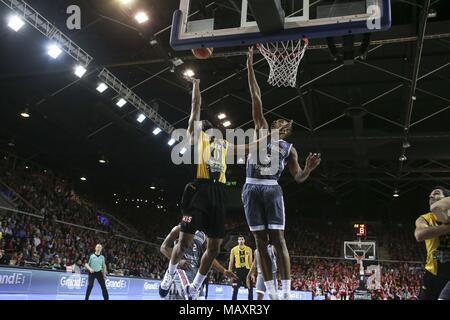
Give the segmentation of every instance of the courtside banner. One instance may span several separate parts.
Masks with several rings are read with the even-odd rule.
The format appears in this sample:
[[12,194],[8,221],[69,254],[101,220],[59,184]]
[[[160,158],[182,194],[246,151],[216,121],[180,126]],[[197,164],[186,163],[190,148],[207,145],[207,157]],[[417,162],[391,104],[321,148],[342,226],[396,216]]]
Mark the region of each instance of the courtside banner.
[[[14,294],[28,295],[28,299],[32,300],[38,296],[58,297],[71,296],[75,299],[82,298],[86,292],[88,281],[88,275],[62,272],[10,267],[0,267],[0,300],[2,300],[2,294],[8,294],[10,298],[14,298]],[[159,280],[125,277],[108,276],[106,282],[107,289],[110,296],[114,296],[120,300],[160,300],[159,293]],[[230,285],[209,285],[208,290],[208,300],[231,300],[233,289]],[[293,291],[290,297],[294,300],[313,300],[312,292],[307,292]],[[244,301],[247,300],[248,293],[247,289],[239,288],[238,300]],[[100,297],[102,296],[100,286],[95,279],[93,291],[91,295]],[[256,299],[256,293],[254,290],[254,296]]]

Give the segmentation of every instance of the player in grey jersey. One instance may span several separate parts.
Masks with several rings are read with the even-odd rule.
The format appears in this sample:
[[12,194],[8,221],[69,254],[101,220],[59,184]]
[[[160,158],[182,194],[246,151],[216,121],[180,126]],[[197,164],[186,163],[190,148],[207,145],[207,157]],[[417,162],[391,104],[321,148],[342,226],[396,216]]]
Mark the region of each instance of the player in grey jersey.
[[[193,281],[200,265],[201,258],[206,246],[206,234],[200,231],[197,231],[194,236],[192,246],[185,248],[183,257],[179,264],[177,272],[174,280],[175,288],[175,294],[182,298],[186,298],[186,286]],[[170,233],[167,236],[160,248],[162,254],[169,259],[171,258],[172,251],[179,237],[181,226],[179,225],[172,229]],[[232,272],[225,268],[216,260],[214,260],[212,267],[217,271],[223,274],[230,279],[237,279],[237,276]],[[199,300],[205,295],[201,291]],[[161,298],[165,298],[167,296],[161,296]]]

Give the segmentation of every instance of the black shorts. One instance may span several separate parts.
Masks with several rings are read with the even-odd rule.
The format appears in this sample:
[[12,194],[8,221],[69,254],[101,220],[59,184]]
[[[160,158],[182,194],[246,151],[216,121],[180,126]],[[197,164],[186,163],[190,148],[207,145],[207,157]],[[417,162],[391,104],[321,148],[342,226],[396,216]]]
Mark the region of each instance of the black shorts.
[[447,283],[448,283],[449,279],[440,277],[434,275],[428,271],[426,271],[423,278],[420,292],[419,297],[420,300],[438,300],[443,290]]
[[181,223],[181,231],[190,234],[195,234],[196,231],[204,231],[208,238],[217,239],[223,239],[225,236],[226,202],[225,185],[221,183],[215,183],[208,180],[196,180],[186,186],[183,196],[181,206],[181,210],[183,215]]
[[250,270],[245,268],[236,268],[235,272],[238,278],[237,280],[233,281],[233,286],[243,287],[247,288],[247,282],[246,282],[248,274]]

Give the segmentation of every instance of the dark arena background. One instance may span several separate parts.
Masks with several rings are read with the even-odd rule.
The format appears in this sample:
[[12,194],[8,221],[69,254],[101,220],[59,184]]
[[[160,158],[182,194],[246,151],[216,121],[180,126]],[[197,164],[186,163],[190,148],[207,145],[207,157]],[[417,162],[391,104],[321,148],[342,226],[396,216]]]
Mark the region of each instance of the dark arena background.
[[[362,0],[249,1],[247,16],[255,26],[240,26],[244,1],[116,0],[0,0],[0,300],[84,300],[97,256],[92,255],[100,243],[106,271],[105,284],[110,300],[160,300],[159,288],[170,262],[160,250],[166,236],[182,221],[181,200],[186,184],[195,179],[194,165],[173,163],[182,142],[172,132],[188,128],[193,92],[191,77],[201,79],[201,118],[221,129],[253,129],[254,125],[247,67],[249,45],[310,38],[297,74],[281,76],[295,81],[294,85],[278,87],[267,83],[271,72],[287,71],[270,65],[255,46],[254,51],[254,71],[260,87],[263,112],[269,124],[278,119],[293,120],[293,131],[288,140],[297,150],[300,166],[304,169],[309,153],[321,154],[321,163],[303,184],[296,183],[287,167],[279,181],[284,193],[285,237],[291,264],[290,300],[401,300],[436,299],[440,296],[421,295],[422,288],[439,277],[441,291],[449,279],[450,246],[448,220],[426,220],[420,216],[439,217],[429,202],[434,199],[448,206],[450,183],[450,3],[445,0]],[[241,194],[246,181],[245,157],[232,160],[227,167],[225,236],[217,258],[224,270],[234,269],[230,253],[242,235],[255,261],[256,243],[247,222]],[[235,282],[215,269],[207,274],[208,300],[232,300]],[[364,24],[356,27],[356,11],[370,4],[380,5],[383,17],[381,30],[372,30]],[[165,300],[183,299],[184,286],[174,285]],[[283,61],[301,54],[294,50],[286,53],[270,50],[268,54]],[[300,17],[294,12],[305,12],[308,6],[310,16],[291,29],[289,17]],[[90,300],[103,300],[102,291],[96,278]],[[248,300],[248,292],[243,283],[237,290],[237,300]],[[196,59],[190,49],[212,47],[214,52],[194,51],[207,59]],[[187,29],[177,23],[175,12],[186,18]],[[240,267],[248,263],[240,251]],[[286,292],[279,277],[278,293]],[[224,41],[218,28],[230,33]],[[190,5],[186,13],[181,10],[183,2]],[[287,16],[274,9],[279,3]],[[428,261],[424,239],[430,247]],[[252,28],[268,30],[251,34]],[[190,42],[183,37],[192,34]],[[254,298],[258,295],[253,283]]]

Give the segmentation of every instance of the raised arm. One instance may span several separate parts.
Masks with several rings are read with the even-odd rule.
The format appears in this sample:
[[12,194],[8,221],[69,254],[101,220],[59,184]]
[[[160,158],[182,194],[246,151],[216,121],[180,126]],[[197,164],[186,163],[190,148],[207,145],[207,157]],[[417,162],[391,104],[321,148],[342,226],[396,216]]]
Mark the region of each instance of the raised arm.
[[446,219],[449,219],[450,211],[450,197],[446,197],[434,203],[430,208],[432,212],[439,216],[447,216]]
[[191,143],[193,143],[194,139],[195,126],[196,122],[200,121],[201,107],[202,100],[201,96],[200,87],[200,80],[198,79],[191,79],[192,83],[193,83],[192,98],[192,106],[191,113],[189,121],[188,130],[188,134],[191,140]]
[[314,154],[310,153],[306,161],[305,169],[302,169],[298,161],[298,154],[295,148],[292,147],[290,155],[288,159],[288,166],[291,173],[297,183],[302,183],[308,179],[312,171],[315,170],[321,161],[321,154]]
[[267,121],[264,116],[263,109],[261,93],[255,74],[253,64],[253,47],[250,47],[249,49],[247,62],[249,86],[252,99],[252,114],[255,125],[255,130],[264,129],[268,129],[268,125]]
[[450,225],[430,226],[427,222],[423,217],[419,217],[416,221],[416,226],[414,235],[417,241],[419,242],[439,237],[443,235],[450,234]]

